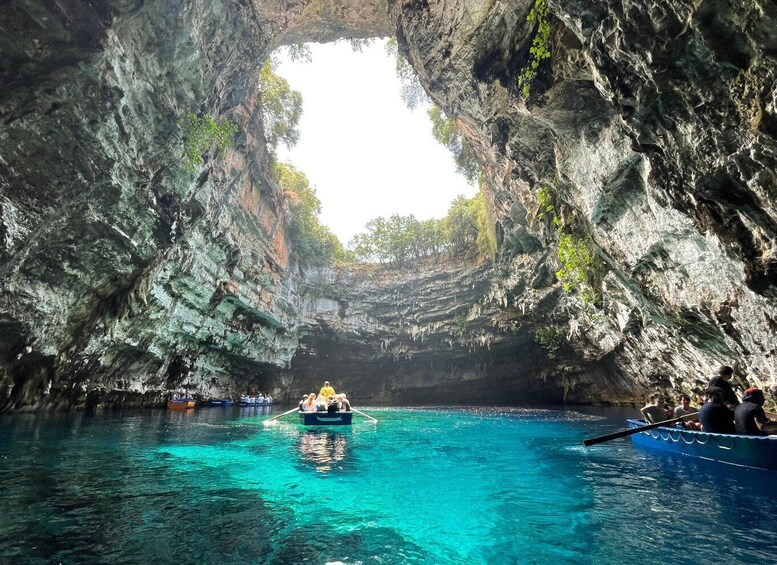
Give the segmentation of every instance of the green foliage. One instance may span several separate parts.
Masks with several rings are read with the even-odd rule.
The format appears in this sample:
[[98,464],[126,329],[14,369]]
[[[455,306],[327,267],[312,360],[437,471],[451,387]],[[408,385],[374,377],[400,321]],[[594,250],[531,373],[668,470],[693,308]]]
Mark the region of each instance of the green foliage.
[[270,153],[274,154],[281,142],[288,148],[293,147],[299,140],[298,124],[302,114],[302,96],[300,92],[293,90],[285,79],[275,74],[276,61],[270,56],[260,70],[259,77],[264,131]]
[[530,59],[527,65],[520,71],[518,79],[518,87],[523,97],[528,98],[530,94],[532,81],[536,78],[539,68],[541,62],[550,57],[550,42],[551,28],[548,18],[548,11],[547,0],[535,0],[535,4],[528,15],[527,21],[537,21],[537,30],[530,48]]
[[387,41],[385,49],[389,57],[394,59],[396,75],[400,83],[400,97],[409,109],[413,110],[429,103],[430,101],[414,70],[408,61],[404,57],[400,55],[396,38],[392,37]]
[[230,143],[233,135],[239,130],[238,126],[227,119],[223,119],[218,122],[211,116],[207,114],[201,117],[193,113],[189,113],[186,117],[183,126],[183,136],[185,165],[188,170],[195,172],[203,162],[202,153],[215,144],[222,153]]
[[372,262],[404,264],[408,262],[439,253],[444,249],[445,239],[444,220],[418,220],[413,215],[405,216],[394,214],[387,219],[382,217],[371,220],[365,225],[365,231],[356,235],[349,244],[358,262]]
[[496,234],[496,220],[490,207],[485,197],[483,185],[481,183],[481,190],[474,198],[477,216],[476,220],[478,233],[476,243],[479,254],[483,257],[489,257],[493,263],[495,259],[498,246]]
[[[562,284],[564,290],[571,293],[587,284],[592,273],[594,264],[593,255],[586,241],[561,232],[559,238],[557,254],[562,267],[555,273],[557,278]],[[585,301],[589,296],[586,292],[581,295]]]
[[552,201],[552,193],[548,187],[543,187],[537,192],[537,196],[539,207],[538,217],[542,222],[547,217],[555,218],[555,212]]
[[476,243],[478,234],[478,203],[475,198],[468,199],[462,195],[458,195],[452,202],[445,219],[444,226],[444,230],[448,245],[455,254],[466,250]]
[[296,62],[312,63],[312,53],[309,45],[305,43],[300,44],[293,44],[285,46],[282,48],[290,60]]
[[432,123],[432,133],[434,138],[453,153],[457,171],[465,177],[469,182],[473,183],[480,177],[480,168],[470,145],[466,138],[464,137],[453,119],[449,118],[437,107],[433,106],[428,111],[428,115]]
[[346,40],[349,44],[351,48],[354,53],[362,53],[364,50],[366,48],[373,44],[375,38],[350,38]]
[[458,196],[452,202],[446,217],[440,219],[418,220],[413,215],[403,216],[395,214],[387,218],[380,217],[369,221],[365,227],[365,231],[358,234],[349,242],[349,248],[353,253],[357,261],[367,263],[371,262],[405,264],[409,262],[443,253],[459,254],[477,247],[482,256],[494,256],[496,245],[494,226],[483,192],[472,198]]
[[558,329],[551,326],[545,326],[535,331],[535,340],[540,346],[544,348],[549,358],[554,359],[557,355],[563,339],[563,333]]
[[309,181],[303,173],[287,163],[275,163],[275,169],[276,177],[283,190],[291,215],[291,222],[289,234],[292,244],[292,250],[302,263],[322,265],[347,260],[350,256],[339,240],[326,226],[322,225],[318,219],[318,215],[321,211],[321,203]]
[[553,199],[552,193],[548,187],[544,187],[537,192],[539,207],[538,218],[542,220],[550,218],[555,226],[558,236],[557,254],[561,267],[555,274],[565,291],[571,293],[578,292],[585,303],[589,304],[596,303],[598,296],[591,283],[594,278],[596,268],[596,264],[590,241],[586,238],[581,238],[565,232],[561,219],[557,215],[552,203]]

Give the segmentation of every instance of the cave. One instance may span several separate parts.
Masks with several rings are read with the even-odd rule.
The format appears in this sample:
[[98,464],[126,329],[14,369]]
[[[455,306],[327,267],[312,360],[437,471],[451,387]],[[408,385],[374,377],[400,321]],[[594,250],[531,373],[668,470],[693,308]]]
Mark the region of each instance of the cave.
[[[20,0],[1,5],[0,99],[0,411],[160,405],[183,384],[200,397],[233,395],[249,386],[261,386],[288,403],[329,377],[371,404],[616,404],[641,402],[649,389],[698,394],[720,364],[736,368],[735,389],[762,386],[774,404],[777,373],[774,342],[777,313],[777,149],[774,136],[777,13],[771,5],[722,3],[714,9],[667,1],[657,6],[571,0],[550,4],[548,56],[525,97],[515,83],[529,62],[537,25],[527,18],[534,1],[382,2],[142,2],[119,0],[40,2]],[[391,36],[431,100],[454,120],[478,162],[498,247],[489,261],[437,260],[406,266],[312,266],[299,259],[289,235],[291,217],[276,177],[262,110],[261,65],[276,48],[302,43]],[[185,116],[227,118],[237,126],[228,146],[205,148],[193,166],[183,161]],[[566,284],[562,241],[591,253],[583,287]],[[537,195],[548,193],[557,227]]]

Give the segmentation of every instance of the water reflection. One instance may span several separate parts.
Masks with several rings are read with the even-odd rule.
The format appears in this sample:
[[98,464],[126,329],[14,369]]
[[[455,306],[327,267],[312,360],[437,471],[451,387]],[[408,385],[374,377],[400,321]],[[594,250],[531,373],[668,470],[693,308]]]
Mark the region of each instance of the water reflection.
[[348,440],[349,442],[348,432],[344,431],[318,430],[304,430],[298,440],[298,447],[302,461],[313,465],[318,472],[324,473],[336,468],[341,470],[349,453]]
[[261,406],[239,406],[239,413],[241,417],[258,416],[267,415],[273,413],[273,405],[263,405]]

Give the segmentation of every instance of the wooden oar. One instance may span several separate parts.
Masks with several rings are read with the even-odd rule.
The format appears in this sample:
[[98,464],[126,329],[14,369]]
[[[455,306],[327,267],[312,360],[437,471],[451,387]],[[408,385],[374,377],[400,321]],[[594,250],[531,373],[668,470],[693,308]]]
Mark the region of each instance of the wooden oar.
[[378,420],[364,413],[359,410],[355,409],[352,406],[351,410],[354,412],[366,417],[370,419],[377,424]]
[[681,421],[685,418],[696,417],[698,418],[698,413],[693,413],[660,422],[631,429],[624,430],[610,434],[584,440],[584,446],[588,447],[589,446],[632,435],[641,432],[664,426]]
[[264,426],[271,422],[282,417],[283,416],[290,414],[293,412],[299,412],[299,407],[295,407],[295,408],[281,414],[263,422]]

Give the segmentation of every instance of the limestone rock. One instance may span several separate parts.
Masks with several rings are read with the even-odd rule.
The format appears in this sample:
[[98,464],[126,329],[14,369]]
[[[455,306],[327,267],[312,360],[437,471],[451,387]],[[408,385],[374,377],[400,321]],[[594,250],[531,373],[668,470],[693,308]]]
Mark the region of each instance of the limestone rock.
[[[773,2],[728,0],[717,3],[550,0],[551,58],[541,65],[527,100],[518,93],[517,76],[526,65],[536,26],[526,19],[534,0],[206,1],[63,0],[54,4],[22,0],[0,6],[0,298],[0,410],[159,404],[173,391],[219,396],[236,394],[251,384],[290,400],[318,385],[322,371],[363,402],[529,403],[538,401],[631,402],[650,387],[700,392],[715,366],[730,363],[741,377],[736,384],[776,385],[777,193],[777,8]],[[501,247],[494,265],[442,260],[397,271],[368,268],[313,270],[297,264],[286,237],[287,209],[272,175],[262,127],[258,67],[279,45],[394,34],[431,98],[456,120],[482,163]],[[602,267],[594,282],[602,299],[592,306],[559,289],[555,230],[538,216],[537,189],[551,188],[560,215],[595,248]],[[183,163],[181,118],[189,112],[230,118],[241,130],[225,153],[210,150],[195,175]]]

